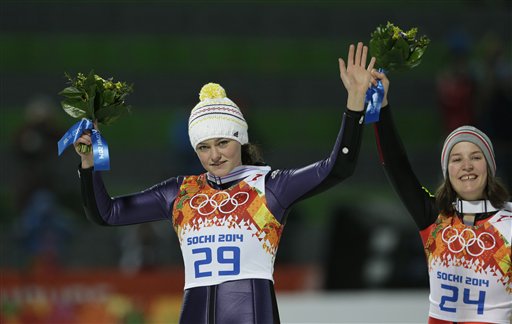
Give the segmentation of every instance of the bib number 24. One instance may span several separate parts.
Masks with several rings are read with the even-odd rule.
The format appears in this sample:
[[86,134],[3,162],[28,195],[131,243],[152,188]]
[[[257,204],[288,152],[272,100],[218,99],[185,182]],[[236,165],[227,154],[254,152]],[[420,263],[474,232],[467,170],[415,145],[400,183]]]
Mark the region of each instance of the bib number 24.
[[[440,286],[448,292],[441,297],[440,308],[441,310],[454,313],[458,311],[456,307],[451,307],[446,306],[446,302],[452,302],[454,306],[456,306],[459,300],[459,287],[443,284]],[[470,299],[470,289],[464,287],[462,301],[464,304],[468,304],[477,305],[477,314],[482,315],[484,312],[484,308],[486,292],[484,291],[478,291],[478,299]]]
[[216,256],[216,263],[223,265],[231,265],[222,270],[217,271],[219,276],[236,275],[240,273],[240,248],[236,246],[222,246],[214,250],[208,247],[193,249],[191,253],[202,255],[202,257],[194,262],[195,277],[198,278],[205,277],[209,277],[213,275],[213,271],[206,271],[205,268],[214,262],[214,253]]

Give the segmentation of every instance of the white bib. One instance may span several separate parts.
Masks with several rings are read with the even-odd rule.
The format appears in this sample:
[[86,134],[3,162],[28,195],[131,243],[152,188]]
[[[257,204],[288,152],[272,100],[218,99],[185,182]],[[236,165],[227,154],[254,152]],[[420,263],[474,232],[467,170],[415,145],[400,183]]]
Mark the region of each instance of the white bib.
[[435,243],[430,250],[429,259],[430,289],[430,316],[447,321],[460,322],[468,321],[475,322],[487,322],[508,324],[512,313],[512,269],[510,264],[512,231],[512,212],[501,210],[488,220],[486,224],[481,224],[477,226],[467,226],[454,218],[452,223],[436,227],[437,232]]
[[238,184],[226,190],[216,190],[207,185],[204,178],[196,177],[187,177],[180,189],[180,195],[175,203],[175,209],[173,217],[180,242],[185,266],[185,289],[195,287],[219,284],[226,281],[254,278],[273,280],[273,266],[282,227],[270,213],[266,206],[264,181],[268,168],[251,174]]

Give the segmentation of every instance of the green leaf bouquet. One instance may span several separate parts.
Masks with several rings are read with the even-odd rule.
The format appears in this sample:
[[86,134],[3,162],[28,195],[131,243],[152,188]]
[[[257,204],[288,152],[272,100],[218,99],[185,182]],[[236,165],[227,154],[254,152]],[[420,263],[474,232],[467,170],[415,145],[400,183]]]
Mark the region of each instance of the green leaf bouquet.
[[369,45],[370,55],[376,57],[376,66],[386,71],[396,71],[412,69],[420,64],[422,57],[430,42],[430,39],[424,35],[417,38],[418,28],[413,28],[406,32],[401,29],[390,22],[387,22],[386,26],[379,25],[374,32],[371,33],[371,38]]
[[[112,78],[108,79],[103,78],[91,71],[87,76],[79,72],[75,78],[66,73],[65,75],[69,82],[69,86],[58,93],[65,98],[61,102],[62,107],[66,113],[75,118],[85,118],[103,125],[109,125],[116,121],[122,114],[130,110],[130,106],[125,103],[125,99],[133,90],[133,85],[130,85],[125,82],[114,82]],[[92,151],[90,146],[80,144],[79,149],[83,154]]]

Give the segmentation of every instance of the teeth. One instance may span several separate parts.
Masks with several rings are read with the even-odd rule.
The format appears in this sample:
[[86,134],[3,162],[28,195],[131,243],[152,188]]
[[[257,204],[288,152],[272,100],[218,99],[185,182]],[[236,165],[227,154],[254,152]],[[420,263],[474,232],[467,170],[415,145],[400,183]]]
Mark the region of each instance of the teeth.
[[462,177],[461,176],[461,180],[471,180],[476,179],[476,176],[474,175],[467,175]]

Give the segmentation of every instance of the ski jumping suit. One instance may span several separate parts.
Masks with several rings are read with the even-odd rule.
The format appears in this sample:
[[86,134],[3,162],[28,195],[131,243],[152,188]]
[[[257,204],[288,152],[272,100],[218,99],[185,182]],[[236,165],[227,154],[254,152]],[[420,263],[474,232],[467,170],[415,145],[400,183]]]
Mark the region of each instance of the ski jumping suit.
[[504,209],[486,213],[477,213],[474,226],[469,226],[462,222],[462,212],[449,215],[440,214],[435,205],[435,199],[419,182],[413,172],[392,119],[390,107],[381,109],[380,121],[375,126],[377,144],[382,164],[391,182],[419,229],[427,259],[430,287],[430,298],[429,323],[497,323],[510,324],[512,313],[512,275],[511,252],[512,226],[512,204],[508,203]]
[[280,323],[272,276],[274,260],[287,214],[294,203],[325,190],[349,177],[354,171],[362,137],[363,113],[346,110],[333,150],[328,158],[302,168],[274,170],[267,166],[243,166],[235,168],[228,176],[218,178],[206,173],[198,176],[182,176],[174,177],[141,192],[111,199],[105,187],[100,173],[89,169],[79,169],[84,208],[87,216],[91,221],[108,226],[136,224],[150,221],[167,220],[171,221],[179,239],[185,266],[185,288],[180,319],[180,323]]

